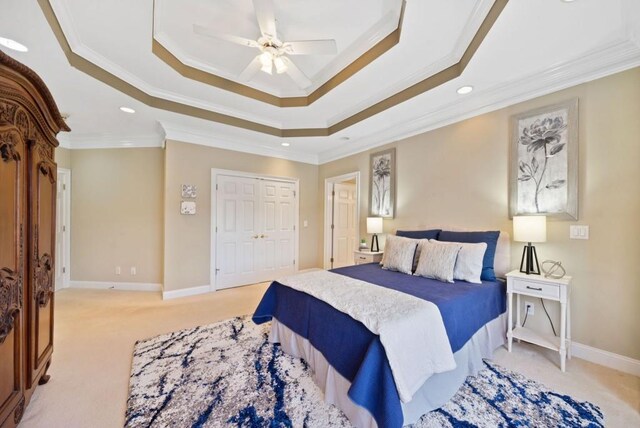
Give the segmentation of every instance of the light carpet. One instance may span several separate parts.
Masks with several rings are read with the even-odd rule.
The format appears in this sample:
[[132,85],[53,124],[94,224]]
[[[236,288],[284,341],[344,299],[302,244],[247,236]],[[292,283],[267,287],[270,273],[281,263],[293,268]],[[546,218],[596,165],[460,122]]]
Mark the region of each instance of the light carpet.
[[[337,408],[324,402],[322,393],[314,383],[308,366],[304,361],[284,354],[278,346],[268,342],[269,324],[257,326],[247,317],[238,317],[226,321],[167,334],[137,342],[134,351],[125,427],[214,427],[231,426],[254,427],[349,427],[349,422]],[[489,362],[485,362],[487,368],[474,377],[469,377],[458,393],[445,406],[423,416],[414,428],[458,426],[473,427],[527,426],[603,427],[605,419],[599,408],[591,403],[577,401],[569,396],[552,391],[540,384]]]

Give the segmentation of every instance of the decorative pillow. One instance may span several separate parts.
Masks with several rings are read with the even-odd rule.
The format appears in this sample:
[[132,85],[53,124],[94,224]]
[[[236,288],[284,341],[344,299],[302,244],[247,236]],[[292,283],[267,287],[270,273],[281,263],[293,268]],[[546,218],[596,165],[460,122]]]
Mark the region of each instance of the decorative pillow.
[[444,230],[440,232],[438,239],[439,241],[463,243],[477,243],[484,242],[488,245],[483,258],[483,267],[482,269],[481,280],[495,281],[496,279],[494,268],[494,262],[497,243],[500,232],[498,231],[470,232],[462,232],[446,231]]
[[441,229],[432,229],[428,230],[405,231],[399,230],[396,232],[396,236],[398,236],[415,239],[437,239]]
[[425,240],[420,243],[421,253],[415,274],[424,277],[436,279],[445,282],[454,283],[454,269],[457,257],[461,249],[461,245],[455,245],[451,243],[443,243],[433,240],[427,241]]
[[405,238],[397,237],[393,235],[389,235],[386,240],[384,253],[383,256],[383,269],[402,272],[403,273],[412,274],[413,262],[417,245],[415,240]]
[[464,243],[444,242],[440,241],[441,244],[462,246],[458,255],[455,264],[453,276],[454,280],[462,280],[467,282],[480,284],[483,265],[483,260],[487,245],[486,243]]

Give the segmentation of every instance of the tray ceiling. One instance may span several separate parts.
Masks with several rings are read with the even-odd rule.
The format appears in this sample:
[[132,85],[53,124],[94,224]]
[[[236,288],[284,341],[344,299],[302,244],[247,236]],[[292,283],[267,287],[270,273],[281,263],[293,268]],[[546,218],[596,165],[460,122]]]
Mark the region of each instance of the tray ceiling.
[[[301,107],[281,107],[202,82],[182,74],[154,53],[154,26],[154,0],[135,1],[38,0],[38,4],[16,0],[7,0],[0,22],[0,34],[27,43],[30,53],[9,53],[37,71],[49,85],[62,109],[71,115],[70,124],[74,131],[63,139],[72,147],[159,145],[165,137],[317,163],[336,158],[477,114],[640,64],[638,3],[633,0],[579,0],[569,3],[558,0],[522,1],[462,0],[406,1],[399,41],[309,105]],[[291,14],[281,1],[275,0],[276,18],[283,34],[292,32],[294,38],[318,37],[352,41],[348,50],[345,43],[336,57],[349,51],[352,57],[314,59],[300,65],[314,82],[303,92],[282,76],[259,75],[254,82],[239,81],[237,73],[247,58],[244,46],[225,46],[225,54],[217,58],[205,45],[190,44],[188,31],[166,28],[165,50],[199,72],[218,76],[277,97],[305,97],[324,84],[341,64],[363,55],[395,30],[390,27],[361,44],[363,34],[378,26],[385,11],[400,3],[378,0],[364,21],[358,22],[362,2],[328,2],[331,7],[344,3],[340,19],[329,20],[329,15],[319,15],[317,28],[310,25],[317,2],[299,0],[300,9]],[[213,25],[229,20],[240,36],[254,38],[257,25],[250,0],[208,2],[195,0],[155,0],[190,10],[183,15],[172,12],[186,27],[195,23]],[[456,94],[457,87],[473,84],[474,92],[464,96]],[[137,109],[136,115],[125,116],[117,109],[124,104]],[[309,29],[305,34],[296,19]]]

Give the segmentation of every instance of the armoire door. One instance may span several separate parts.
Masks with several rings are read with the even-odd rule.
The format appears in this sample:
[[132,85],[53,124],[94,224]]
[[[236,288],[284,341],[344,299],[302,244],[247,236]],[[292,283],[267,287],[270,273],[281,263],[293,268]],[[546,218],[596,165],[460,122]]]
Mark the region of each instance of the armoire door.
[[337,268],[352,265],[354,264],[354,251],[357,250],[356,233],[357,215],[356,206],[357,200],[356,185],[348,183],[334,183],[333,206],[333,263],[332,267]]
[[216,202],[216,236],[215,240],[216,256],[216,288],[220,289],[272,280],[280,276],[295,272],[295,225],[296,219],[295,184],[291,182],[254,178],[219,175],[217,179]]
[[0,219],[0,292],[0,425],[9,418],[13,418],[13,424],[19,422],[23,408],[20,404],[24,389],[22,371],[25,332],[23,284],[24,276],[25,226],[22,222],[25,202],[26,176],[24,168],[26,160],[25,153],[26,145],[15,128],[0,126]]
[[[27,350],[27,388],[31,387],[37,378],[43,375],[48,361],[53,349],[53,309],[55,234],[56,220],[55,222],[57,188],[56,184],[57,166],[52,160],[51,148],[40,141],[30,141],[29,146],[29,240],[29,283],[27,299],[30,329]],[[39,379],[39,383],[45,383],[48,379],[48,374]]]

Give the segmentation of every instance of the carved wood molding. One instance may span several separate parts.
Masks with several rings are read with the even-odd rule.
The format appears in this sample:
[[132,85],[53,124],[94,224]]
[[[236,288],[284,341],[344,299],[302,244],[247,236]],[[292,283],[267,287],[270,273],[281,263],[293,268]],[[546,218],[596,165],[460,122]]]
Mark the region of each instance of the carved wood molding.
[[60,130],[66,131],[70,131],[70,130],[61,115],[53,97],[47,87],[41,79],[35,72],[25,65],[17,61],[11,57],[0,51],[0,66],[4,66],[9,69],[25,77],[36,89],[45,102]]
[[33,285],[34,289],[34,298],[40,307],[45,307],[49,301],[50,297],[53,292],[52,285],[53,287],[53,264],[51,255],[44,253],[40,259],[36,258],[35,275],[34,274],[35,280]]
[[12,330],[15,323],[15,318],[22,309],[22,282],[20,274],[15,272],[8,268],[2,268],[0,271],[0,343],[1,345]]
[[0,157],[6,163],[14,161],[17,162],[21,160],[20,153],[16,150],[16,146],[19,142],[16,129],[12,129],[8,132],[0,132]]
[[20,400],[20,401],[16,407],[14,413],[14,422],[17,426],[19,424],[23,416],[25,407],[25,397],[23,396]]

